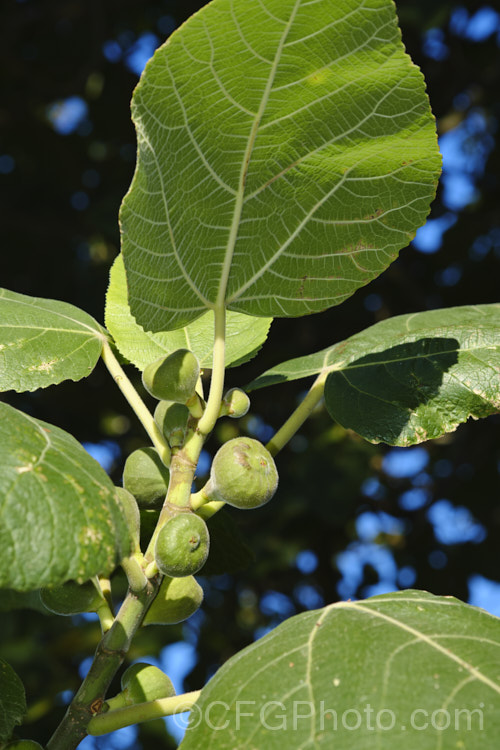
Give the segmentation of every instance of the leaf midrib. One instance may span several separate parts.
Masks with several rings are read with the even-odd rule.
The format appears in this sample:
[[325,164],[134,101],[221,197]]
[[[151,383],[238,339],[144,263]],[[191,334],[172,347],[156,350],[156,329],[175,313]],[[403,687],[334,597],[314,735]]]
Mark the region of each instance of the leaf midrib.
[[296,0],[288,21],[282,33],[273,61],[261,101],[250,131],[240,171],[239,184],[236,196],[232,222],[225,254],[217,298],[216,307],[220,309],[226,306],[226,295],[230,272],[244,203],[246,179],[253,149],[261,121],[267,105],[285,42],[296,16],[301,0]]

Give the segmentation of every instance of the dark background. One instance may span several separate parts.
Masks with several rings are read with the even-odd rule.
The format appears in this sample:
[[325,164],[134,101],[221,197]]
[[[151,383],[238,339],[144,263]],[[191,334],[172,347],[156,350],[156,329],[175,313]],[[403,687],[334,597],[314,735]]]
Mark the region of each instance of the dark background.
[[[250,514],[232,514],[256,559],[242,572],[204,577],[206,596],[202,611],[183,626],[149,629],[140,633],[130,657],[156,659],[190,689],[199,688],[225,659],[288,616],[341,598],[360,597],[408,586],[460,597],[500,614],[499,417],[468,423],[444,438],[404,452],[370,444],[332,424],[324,412],[318,412],[279,457],[280,492],[269,506]],[[2,211],[0,285],[18,292],[73,302],[102,321],[109,267],[119,248],[117,216],[121,199],[128,188],[135,164],[135,135],[129,114],[129,100],[145,60],[172,30],[203,4],[194,2],[110,0],[2,0],[0,20],[1,96],[0,103],[0,183]],[[382,276],[338,308],[300,320],[275,320],[269,339],[256,361],[228,374],[228,385],[243,385],[277,362],[320,349],[386,317],[403,313],[464,304],[498,302],[500,255],[500,205],[498,127],[500,111],[500,15],[483,3],[403,0],[397,4],[405,46],[424,73],[444,155],[444,174],[427,226]],[[86,619],[49,618],[35,612],[21,611],[2,616],[0,656],[10,662],[25,682],[30,714],[19,735],[47,741],[99,638],[97,624]],[[85,382],[64,384],[33,394],[4,394],[7,402],[69,431],[105,460],[117,484],[120,480],[124,455],[146,442],[143,432],[101,364]],[[300,382],[254,393],[250,415],[239,425],[223,420],[207,448],[213,453],[219,442],[241,430],[265,440],[286,419],[306,385]],[[87,747],[175,747],[161,721],[85,743]]]

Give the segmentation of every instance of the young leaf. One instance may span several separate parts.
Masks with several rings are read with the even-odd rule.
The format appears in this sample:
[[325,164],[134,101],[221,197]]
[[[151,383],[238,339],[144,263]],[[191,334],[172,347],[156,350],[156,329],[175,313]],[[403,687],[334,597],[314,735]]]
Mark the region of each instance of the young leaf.
[[344,427],[352,429],[370,441],[405,446],[435,438],[452,431],[470,417],[481,418],[500,411],[500,304],[450,308],[400,316],[385,320],[321,352],[289,361],[265,373],[248,386],[249,390],[282,381],[294,380],[324,371],[329,371],[325,386],[325,402],[330,415]]
[[226,750],[238,748],[341,748],[345,750],[380,747],[389,750],[434,750],[438,747],[497,749],[500,730],[500,619],[451,597],[437,597],[421,591],[406,591],[377,596],[364,601],[340,603],[295,616],[227,661],[203,690],[192,712],[181,750],[208,747]]
[[20,679],[10,665],[0,659],[0,741],[8,740],[10,737],[15,726],[21,724],[27,709],[24,688]]
[[5,404],[0,404],[0,541],[0,586],[26,591],[50,584],[59,584],[70,579],[82,582],[97,574],[109,574],[123,556],[129,553],[130,543],[125,521],[111,481],[100,466],[71,435],[54,426],[31,417]]
[[392,0],[371,0],[369,6],[356,0],[213,0],[173,33],[148,64],[133,97],[132,110],[138,138],[138,161],[134,179],[121,210],[122,240],[132,314],[145,329],[156,331],[179,328],[217,305],[256,316],[299,316],[337,305],[383,271],[411,239],[427,215],[440,169],[435,128],[421,74],[405,53]]
[[[147,365],[165,355],[182,348],[190,349],[197,357],[202,367],[210,369],[212,365],[214,330],[213,312],[208,312],[184,328],[173,331],[155,333],[145,332],[132,316],[128,302],[126,278],[122,255],[118,255],[114,262],[110,271],[110,282],[106,299],[105,323],[121,354],[129,361],[143,371]],[[226,322],[226,367],[235,366],[251,359],[259,350],[267,337],[272,318],[254,318],[240,313],[228,312]]]
[[100,356],[105,333],[101,326],[88,314],[74,306],[64,302],[27,296],[0,288],[0,391],[13,390],[19,392],[36,390],[69,379],[76,381],[88,376],[94,368]]

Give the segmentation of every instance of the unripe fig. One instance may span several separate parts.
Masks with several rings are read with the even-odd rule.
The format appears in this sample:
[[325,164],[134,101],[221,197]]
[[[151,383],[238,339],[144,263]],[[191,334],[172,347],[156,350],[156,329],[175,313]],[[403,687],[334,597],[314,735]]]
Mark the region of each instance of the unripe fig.
[[189,409],[183,404],[170,401],[160,401],[157,405],[154,414],[154,418],[156,423],[171,447],[178,447],[183,445],[186,436],[188,420],[190,415]]
[[121,681],[122,690],[125,694],[127,704],[132,704],[159,699],[166,698],[176,694],[170,679],[162,670],[155,666],[144,663],[137,663],[128,667],[122,676]]
[[275,494],[278,483],[278,475],[274,460],[268,450],[258,441],[251,438],[239,437],[228,441],[217,451],[212,464],[210,477],[211,493],[214,499],[221,500],[232,506],[242,509],[249,509],[258,507],[268,502]]
[[15,740],[9,743],[5,746],[5,750],[43,750],[42,745],[37,742],[33,740],[27,739],[23,739],[19,740]]
[[156,540],[155,551],[155,560],[160,572],[171,577],[183,577],[192,575],[202,568],[207,559],[209,550],[209,533],[205,521],[198,516],[191,512],[181,512],[169,519],[161,529]]
[[160,400],[167,400],[184,404],[190,400],[194,395],[200,371],[199,363],[195,355],[187,349],[180,349],[147,365],[142,376],[143,385],[152,396]]
[[163,464],[157,451],[152,447],[145,447],[133,451],[126,459],[123,475],[123,485],[135,498],[140,507],[151,507],[158,501],[162,503],[167,491],[169,480],[169,470]]
[[203,590],[194,577],[173,578],[166,576],[161,583],[158,593],[148,610],[143,621],[143,625],[171,625],[185,621],[199,609],[203,600]]
[[49,587],[45,587],[40,590],[40,597],[43,604],[47,609],[56,614],[63,615],[73,615],[85,612],[95,612],[103,604],[103,598],[91,581],[79,584],[74,581],[68,581],[59,586]]
[[220,416],[228,416],[234,418],[239,418],[244,416],[248,412],[250,405],[250,400],[247,394],[242,390],[238,388],[229,389],[224,396],[220,411]]
[[116,493],[119,499],[127,525],[132,543],[131,548],[133,552],[140,548],[140,512],[135,497],[127,490],[121,487],[115,487]]

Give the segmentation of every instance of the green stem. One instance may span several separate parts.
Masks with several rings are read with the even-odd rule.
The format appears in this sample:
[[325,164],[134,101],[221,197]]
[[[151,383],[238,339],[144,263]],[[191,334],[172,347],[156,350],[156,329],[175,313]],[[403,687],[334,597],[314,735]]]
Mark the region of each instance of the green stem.
[[141,592],[146,586],[148,581],[143,568],[139,560],[137,555],[132,555],[129,557],[121,560],[120,564],[126,575],[131,592],[137,593]]
[[95,736],[102,735],[130,725],[155,719],[191,710],[199,696],[201,691],[193,691],[181,695],[133,705],[100,714],[92,718],[88,727],[88,734]]
[[276,433],[266,445],[267,450],[274,456],[282,449],[295,434],[310,415],[323,396],[325,381],[328,373],[323,371],[316,379],[305,397],[289,418]]
[[211,378],[209,395],[205,411],[198,424],[197,432],[205,437],[212,431],[218,418],[223,395],[225,368],[225,342],[226,312],[224,303],[214,309],[214,343],[212,377]]
[[168,466],[170,462],[170,448],[148,409],[122,368],[115,356],[107,340],[103,344],[102,358],[111,375],[140,421],[158,452],[164,464]]
[[72,701],[64,717],[46,746],[46,750],[74,750],[86,735],[90,720],[100,709],[106,693],[113,678],[121,664],[130,646],[132,638],[139,626],[159,586],[159,581],[149,581],[145,589],[139,595],[129,592],[112,626],[104,635],[97,648],[91,668]]

